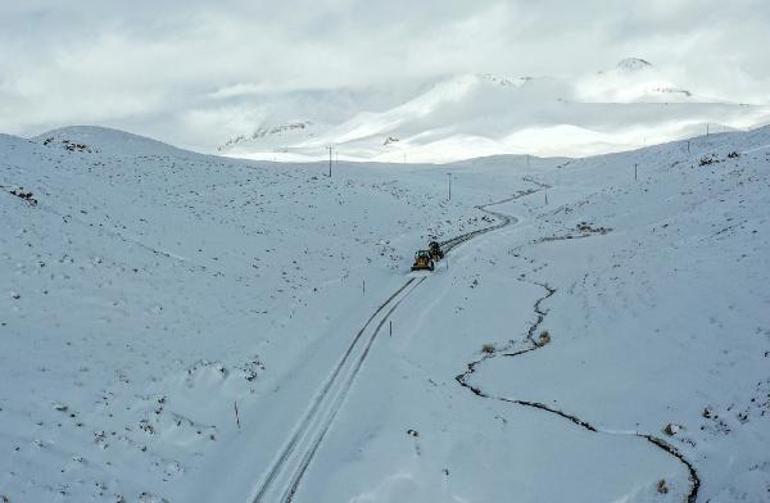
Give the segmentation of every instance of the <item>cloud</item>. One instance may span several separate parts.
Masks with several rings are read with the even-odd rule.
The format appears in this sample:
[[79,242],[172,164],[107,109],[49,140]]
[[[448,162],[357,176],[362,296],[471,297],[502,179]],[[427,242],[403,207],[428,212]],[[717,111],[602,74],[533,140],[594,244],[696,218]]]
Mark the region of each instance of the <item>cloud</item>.
[[268,1],[138,0],[121,4],[96,0],[28,0],[0,4],[0,131],[29,135],[49,127],[84,122],[126,127],[190,145],[206,135],[206,127],[219,127],[230,117],[242,121],[264,116],[264,111],[235,110],[237,99],[302,90],[400,86],[407,82],[466,72],[488,72],[510,76],[535,75],[581,76],[632,55],[650,59],[682,87],[697,88],[705,94],[738,101],[766,103],[770,98],[770,60],[764,53],[770,42],[770,4],[761,0],[658,0],[638,2],[547,0],[541,2],[448,0],[439,1],[301,0]]

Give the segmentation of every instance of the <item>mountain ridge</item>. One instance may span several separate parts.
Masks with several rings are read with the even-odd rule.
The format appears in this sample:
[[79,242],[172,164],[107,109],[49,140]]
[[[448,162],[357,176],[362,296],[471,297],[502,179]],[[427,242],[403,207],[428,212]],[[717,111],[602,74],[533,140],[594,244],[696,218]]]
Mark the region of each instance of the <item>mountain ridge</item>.
[[[321,159],[328,146],[333,145],[345,159],[390,162],[406,159],[416,162],[448,162],[480,156],[511,153],[553,156],[578,156],[632,149],[653,142],[661,142],[698,134],[709,124],[714,131],[758,126],[770,120],[770,105],[742,105],[701,95],[680,85],[649,61],[641,58],[625,58],[611,69],[573,79],[544,76],[509,77],[486,73],[471,73],[446,76],[381,110],[352,108],[346,120],[313,122],[295,109],[291,118],[266,122],[246,133],[227,138],[219,144],[218,151],[230,156],[257,159]],[[314,122],[313,126],[282,135],[294,124]],[[263,131],[277,131],[282,134],[267,135]],[[400,138],[397,143],[388,138]]]

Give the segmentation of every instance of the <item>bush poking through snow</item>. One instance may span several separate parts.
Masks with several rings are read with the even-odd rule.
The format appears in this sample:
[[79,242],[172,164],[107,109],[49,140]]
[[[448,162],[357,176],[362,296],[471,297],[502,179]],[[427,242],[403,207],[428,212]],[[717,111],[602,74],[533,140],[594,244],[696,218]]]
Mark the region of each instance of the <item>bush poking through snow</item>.
[[31,206],[36,206],[39,202],[33,197],[33,193],[30,191],[24,191],[23,187],[19,187],[8,191],[10,194],[15,196],[24,200]]
[[664,479],[660,479],[656,485],[656,489],[659,494],[667,494],[669,491],[666,480]]
[[699,166],[703,167],[704,166],[711,165],[717,163],[721,162],[720,161],[717,156],[712,154],[713,155],[709,155],[705,156],[699,160]]
[[585,235],[590,234],[605,234],[609,233],[612,229],[610,228],[606,228],[602,226],[598,227],[594,227],[593,224],[584,221],[576,224],[576,229],[580,232]]
[[145,491],[143,491],[139,496],[139,501],[142,503],[169,503],[167,499],[155,495],[155,494]]
[[151,435],[155,433],[155,429],[154,428],[149,422],[147,419],[141,419],[139,423],[139,428],[147,433]]
[[681,426],[672,423],[668,423],[663,430],[663,432],[669,436],[673,436],[677,434],[681,430]]
[[494,345],[494,344],[487,343],[482,346],[482,353],[487,354],[492,354],[494,353],[496,349]]
[[537,347],[541,347],[551,342],[551,338],[550,334],[547,330],[543,330],[540,334],[536,342]]

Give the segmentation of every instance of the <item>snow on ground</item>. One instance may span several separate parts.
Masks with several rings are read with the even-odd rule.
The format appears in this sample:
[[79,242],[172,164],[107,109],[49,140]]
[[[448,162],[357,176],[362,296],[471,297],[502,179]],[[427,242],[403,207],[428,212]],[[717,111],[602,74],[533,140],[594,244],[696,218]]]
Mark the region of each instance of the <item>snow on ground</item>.
[[[392,312],[393,331],[380,333],[299,484],[293,501],[559,501],[568,494],[570,501],[681,501],[694,491],[685,463],[637,434],[661,438],[693,466],[699,480],[698,501],[767,501],[770,491],[770,307],[769,278],[770,128],[698,138],[638,151],[578,160],[501,156],[447,165],[337,164],[330,180],[324,164],[270,164],[199,155],[118,131],[68,127],[31,140],[0,135],[0,383],[0,496],[16,501],[250,501],[336,362],[374,310],[407,279],[412,252],[434,235],[442,239],[490,225],[494,219],[475,206],[508,198],[522,189],[538,191],[488,209],[516,217],[510,225],[462,244]],[[588,429],[552,411],[586,422]],[[445,198],[451,171],[452,200]]]
[[[767,286],[770,273],[769,170],[768,129],[749,135],[722,135],[693,142],[689,158],[681,143],[657,147],[633,154],[580,161],[541,178],[556,188],[551,195],[551,207],[535,210],[532,227],[520,229],[523,242],[509,250],[530,264],[520,270],[525,279],[546,283],[558,291],[545,304],[547,314],[541,328],[548,331],[552,342],[541,350],[515,358],[494,358],[480,367],[472,381],[492,395],[540,401],[583,418],[607,433],[642,432],[666,438],[694,464],[702,481],[702,501],[767,501],[770,497],[770,296]],[[572,192],[610,167],[614,172],[587,195]],[[581,222],[611,230],[606,233],[579,232]],[[633,182],[633,165],[638,162],[639,182]],[[618,174],[629,180],[618,183]]]

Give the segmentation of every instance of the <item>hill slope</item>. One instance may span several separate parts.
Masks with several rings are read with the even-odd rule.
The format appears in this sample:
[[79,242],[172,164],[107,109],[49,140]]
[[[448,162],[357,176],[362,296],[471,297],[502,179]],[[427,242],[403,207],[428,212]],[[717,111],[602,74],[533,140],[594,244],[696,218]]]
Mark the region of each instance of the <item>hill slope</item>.
[[[0,135],[0,334],[4,349],[0,354],[0,495],[14,501],[252,501],[365,320],[408,278],[412,253],[434,236],[442,239],[492,225],[507,214],[511,224],[460,245],[396,307],[340,403],[292,494],[293,501],[553,501],[568,493],[573,501],[765,501],[770,487],[766,450],[770,437],[770,298],[766,286],[770,278],[770,129],[715,135],[618,154],[572,160],[498,156],[441,166],[337,163],[329,180],[325,164],[280,165],[203,156],[111,130],[67,128],[30,140]],[[291,488],[294,473],[276,479],[276,489]],[[452,199],[447,201],[447,171],[452,174]]]

